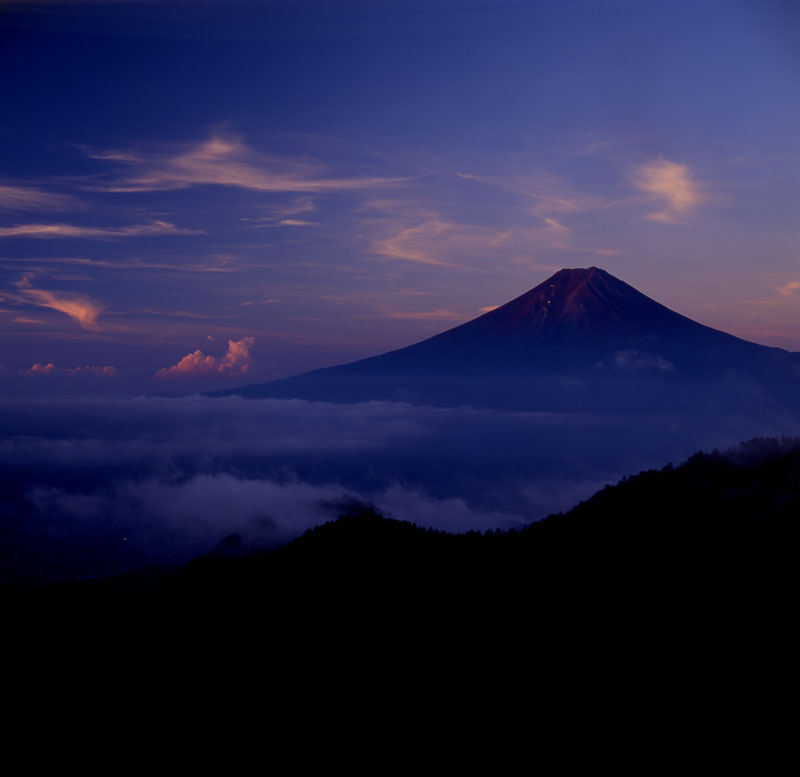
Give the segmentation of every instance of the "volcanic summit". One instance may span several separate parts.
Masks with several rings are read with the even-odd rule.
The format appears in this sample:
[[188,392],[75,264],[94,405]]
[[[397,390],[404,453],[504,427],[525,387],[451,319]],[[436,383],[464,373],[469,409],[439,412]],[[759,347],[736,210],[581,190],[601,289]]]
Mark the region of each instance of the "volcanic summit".
[[276,381],[220,392],[215,395],[294,398],[339,402],[386,400],[449,406],[468,404],[485,407],[542,410],[650,409],[667,410],[690,407],[700,402],[745,404],[749,401],[796,404],[800,395],[800,354],[752,343],[694,321],[667,308],[599,267],[561,270],[528,292],[477,318],[418,343],[377,356]]

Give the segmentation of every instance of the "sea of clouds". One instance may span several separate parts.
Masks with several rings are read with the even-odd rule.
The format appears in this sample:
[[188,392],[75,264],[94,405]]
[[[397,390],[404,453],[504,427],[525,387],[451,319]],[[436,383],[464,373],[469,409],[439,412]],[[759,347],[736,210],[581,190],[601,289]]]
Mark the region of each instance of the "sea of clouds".
[[245,548],[272,547],[359,504],[370,504],[386,515],[449,531],[484,530],[519,526],[570,507],[623,476],[684,459],[696,450],[726,447],[753,436],[800,434],[799,421],[764,409],[738,417],[703,415],[597,415],[505,412],[470,408],[436,408],[384,402],[342,405],[294,400],[191,397],[180,398],[0,400],[0,581],[59,580],[108,575],[151,563],[180,563],[216,547],[226,538],[236,534]]

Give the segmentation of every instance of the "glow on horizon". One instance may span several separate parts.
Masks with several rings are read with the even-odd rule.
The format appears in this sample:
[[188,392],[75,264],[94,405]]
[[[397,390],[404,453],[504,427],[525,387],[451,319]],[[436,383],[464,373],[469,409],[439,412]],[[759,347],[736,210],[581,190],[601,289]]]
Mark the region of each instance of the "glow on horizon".
[[787,7],[748,0],[645,4],[629,0],[515,3],[403,0],[387,15],[366,1],[244,4],[218,2],[150,3],[96,1],[76,4],[52,2],[42,15],[33,3],[8,3],[0,15],[0,66],[12,76],[0,84],[6,114],[0,156],[0,318],[6,334],[0,360],[0,387],[24,393],[26,382],[103,380],[122,392],[156,391],[167,376],[191,391],[243,375],[255,382],[352,360],[418,341],[517,297],[563,267],[600,266],[671,308],[705,324],[763,343],[800,351],[800,185],[800,106],[784,99],[796,89],[800,65],[789,42],[800,37],[800,16]]

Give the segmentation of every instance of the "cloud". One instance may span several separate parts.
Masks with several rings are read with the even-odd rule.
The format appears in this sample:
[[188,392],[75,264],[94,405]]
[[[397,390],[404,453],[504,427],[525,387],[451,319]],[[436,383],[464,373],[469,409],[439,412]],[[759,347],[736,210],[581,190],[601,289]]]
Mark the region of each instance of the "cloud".
[[368,252],[379,256],[433,266],[483,271],[488,262],[513,261],[518,258],[528,261],[535,252],[551,249],[558,246],[554,241],[554,236],[565,232],[545,223],[541,226],[511,226],[499,229],[495,226],[467,224],[445,219],[431,212],[411,213],[414,220],[410,225],[408,215],[401,215],[367,221],[364,228],[380,235],[372,239]]
[[414,226],[404,228],[396,235],[375,241],[370,250],[376,254],[394,259],[401,259],[426,264],[449,267],[455,265],[435,257],[430,249],[431,241],[437,241],[455,228],[454,224],[439,220],[433,220]]
[[435,309],[437,310],[424,312],[391,312],[384,315],[388,318],[397,319],[422,320],[463,320],[465,316],[456,312],[440,309]]
[[63,373],[70,375],[86,375],[108,377],[116,375],[118,370],[112,365],[101,366],[99,365],[87,365],[73,368],[64,368]]
[[565,226],[560,223],[554,219],[550,217],[546,217],[543,219],[545,224],[553,230],[559,232],[569,232],[570,230]]
[[36,363],[28,370],[24,371],[24,375],[47,375],[52,373],[57,369],[53,363],[42,364],[40,363]]
[[199,349],[185,356],[172,367],[159,369],[154,377],[161,378],[166,378],[187,375],[208,375],[212,374],[243,375],[247,372],[252,362],[249,351],[255,341],[255,337],[245,337],[238,341],[229,340],[227,352],[221,358],[205,354]]
[[183,560],[208,550],[235,531],[254,546],[282,541],[341,513],[348,501],[372,504],[394,517],[438,528],[459,531],[519,525],[569,507],[621,476],[682,459],[700,448],[726,447],[753,436],[798,433],[798,421],[752,407],[740,418],[728,414],[591,416],[586,414],[510,413],[469,408],[434,408],[384,402],[341,405],[293,400],[212,399],[205,397],[70,400],[62,395],[45,401],[0,398],[0,466],[7,477],[0,486],[6,546],[14,548],[14,561],[0,566],[0,577],[6,580],[17,570],[46,578],[119,572],[146,563]]
[[528,208],[529,212],[552,229],[562,231],[569,231],[568,227],[552,218],[553,214],[576,214],[610,207],[618,204],[617,200],[612,200],[576,191],[565,182],[550,174],[538,174],[530,176],[487,176],[459,173],[458,178],[481,183],[510,193],[525,200],[534,202]]
[[239,268],[233,256],[225,254],[211,254],[206,256],[207,262],[199,261],[195,256],[185,262],[135,257],[111,261],[107,260],[78,257],[41,257],[31,258],[3,257],[2,262],[6,264],[45,265],[69,265],[90,268],[101,268],[110,270],[155,269],[181,272],[204,273],[230,273],[237,272]]
[[115,367],[111,365],[106,366],[92,365],[81,366],[73,368],[58,368],[52,362],[47,364],[35,363],[30,369],[22,371],[23,375],[31,376],[57,374],[62,374],[72,376],[83,376],[108,377],[116,375],[117,371]]
[[320,222],[314,222],[296,219],[282,219],[278,221],[254,223],[250,225],[253,228],[269,228],[291,226],[299,227],[300,226],[318,226]]
[[615,353],[614,358],[614,365],[620,369],[632,371],[641,370],[654,369],[659,371],[666,372],[674,370],[674,365],[670,362],[659,355],[655,355],[634,350],[622,350]]
[[115,192],[161,191],[208,185],[237,187],[251,190],[271,192],[321,192],[354,190],[381,187],[408,179],[374,177],[352,178],[325,177],[319,165],[307,161],[276,157],[254,151],[238,138],[216,136],[174,154],[141,154],[134,152],[106,152],[89,154],[93,158],[107,160],[131,169],[97,188]]
[[800,281],[791,281],[776,288],[779,293],[784,296],[789,296],[793,295],[796,291],[800,290]]
[[66,195],[47,192],[31,187],[20,186],[4,184],[0,184],[0,209],[16,211],[26,210],[45,211],[61,211],[73,208],[79,204],[75,198]]
[[282,206],[274,207],[269,209],[269,215],[258,217],[243,217],[241,221],[261,223],[266,222],[273,223],[306,213],[316,211],[316,206],[310,197],[299,197]]
[[[468,225],[444,220],[432,214],[423,217],[424,221],[410,226],[402,225],[395,234],[374,240],[370,247],[370,252],[381,256],[428,265],[465,269],[466,265],[458,262],[465,260],[479,260],[504,251],[506,243],[513,234],[511,230],[499,231],[494,227]],[[398,230],[396,221],[389,220],[384,229]]]
[[664,201],[664,209],[646,214],[646,219],[667,223],[673,223],[690,214],[705,198],[695,183],[687,166],[659,157],[658,159],[639,165],[634,174],[633,185],[638,189]]
[[145,224],[120,227],[88,227],[66,224],[26,224],[9,227],[0,227],[0,237],[30,237],[43,239],[66,238],[79,238],[102,239],[130,236],[145,236],[175,234],[202,234],[202,230],[192,230],[179,228],[168,222],[160,220],[154,220]]
[[31,282],[24,277],[19,283],[20,289],[18,293],[8,296],[16,301],[30,304],[58,311],[65,314],[79,323],[82,328],[89,330],[99,329],[97,318],[104,309],[104,305],[98,301],[82,295],[66,292],[37,289],[27,286]]

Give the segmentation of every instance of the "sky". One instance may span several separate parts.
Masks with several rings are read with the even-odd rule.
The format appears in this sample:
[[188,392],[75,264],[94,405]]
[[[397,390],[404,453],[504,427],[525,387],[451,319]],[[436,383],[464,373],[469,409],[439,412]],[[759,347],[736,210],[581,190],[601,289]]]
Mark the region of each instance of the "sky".
[[369,356],[419,341],[518,296],[564,267],[600,266],[683,315],[757,342],[800,352],[800,45],[800,6],[789,0],[384,0],[21,2],[0,1],[0,389],[5,395],[182,393],[259,382]]

